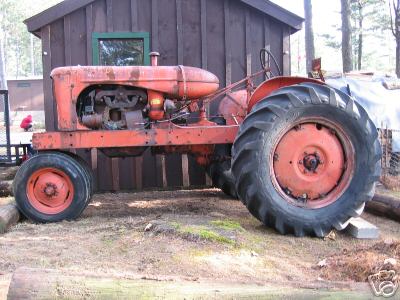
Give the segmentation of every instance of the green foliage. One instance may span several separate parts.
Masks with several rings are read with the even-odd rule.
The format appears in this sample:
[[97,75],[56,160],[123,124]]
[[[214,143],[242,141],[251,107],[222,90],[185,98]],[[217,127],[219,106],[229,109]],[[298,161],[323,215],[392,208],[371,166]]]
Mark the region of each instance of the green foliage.
[[226,244],[232,245],[235,244],[235,241],[216,232],[205,226],[198,226],[192,225],[194,226],[183,226],[185,227],[179,229],[179,232],[186,234],[192,234],[199,237],[204,240]]
[[210,223],[215,226],[225,230],[235,230],[244,231],[240,223],[237,222],[232,220],[214,220],[216,221],[211,221]]
[[[390,32],[390,19],[389,8],[385,0],[350,0],[351,6],[352,32],[352,45],[354,56],[355,69],[359,69],[357,64],[359,56],[361,56],[361,68],[388,72],[394,71],[392,60],[393,55],[388,36]],[[340,24],[333,28],[332,32],[320,34],[317,36],[322,39],[326,47],[337,50],[341,49]],[[362,43],[359,42],[362,37]],[[379,48],[375,45],[381,45]],[[361,52],[359,47],[362,47]]]
[[324,39],[325,43],[326,46],[332,48],[337,49],[341,49],[341,43],[334,35],[330,34],[326,33],[328,34],[324,34],[318,35]]
[[0,38],[3,42],[5,55],[6,74],[8,78],[25,76],[42,75],[41,43],[40,39],[31,35],[27,30],[26,25],[22,22],[26,19],[61,1],[62,0],[1,0],[0,15]]

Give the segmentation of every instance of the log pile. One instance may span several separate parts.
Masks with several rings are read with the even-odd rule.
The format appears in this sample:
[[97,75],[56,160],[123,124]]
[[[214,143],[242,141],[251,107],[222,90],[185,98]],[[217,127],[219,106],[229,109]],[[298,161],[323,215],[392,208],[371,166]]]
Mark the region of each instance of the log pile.
[[392,196],[376,193],[372,200],[368,202],[366,206],[366,210],[376,215],[382,216],[400,222],[400,199]]
[[0,181],[0,197],[7,197],[12,195],[12,181]]
[[4,206],[0,206],[0,234],[4,233],[5,232],[12,226],[16,224],[19,220],[20,216],[19,212],[17,208],[14,204],[9,204]]

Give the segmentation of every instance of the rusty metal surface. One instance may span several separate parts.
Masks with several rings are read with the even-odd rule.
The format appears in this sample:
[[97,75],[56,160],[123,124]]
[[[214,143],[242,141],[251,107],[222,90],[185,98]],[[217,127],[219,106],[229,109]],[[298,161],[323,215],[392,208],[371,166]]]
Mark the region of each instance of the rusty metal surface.
[[103,123],[103,115],[99,114],[93,114],[89,115],[86,115],[82,116],[82,124],[88,127],[88,128],[92,128],[96,129],[101,127]]
[[211,144],[207,145],[195,145],[169,146],[153,147],[151,151],[155,154],[178,153],[182,154],[185,153],[189,153],[194,156],[196,161],[199,165],[204,166],[208,165],[213,158],[214,148],[215,144]]
[[104,66],[86,66],[84,67],[78,66],[76,67],[63,67],[54,69],[51,74],[54,84],[54,95],[57,100],[57,104],[58,126],[59,130],[75,130],[84,129],[86,128],[77,121],[76,108],[76,104],[79,96],[87,87],[95,85],[112,84],[126,86],[131,86],[161,93],[169,97],[173,98],[194,100],[216,92],[219,86],[219,80],[215,75],[209,72],[198,68],[182,66],[172,66],[168,67],[160,66],[132,66],[126,67]]
[[321,81],[314,79],[302,77],[294,77],[284,76],[282,77],[276,77],[266,81],[259,85],[258,88],[254,92],[249,100],[248,104],[247,111],[250,112],[252,108],[256,103],[270,95],[274,91],[280,88],[305,82],[314,83],[324,85],[326,84]]
[[85,131],[63,132],[55,132],[37,133],[33,135],[32,142],[34,149],[39,150],[69,149],[74,148],[95,148],[145,146],[188,145],[199,145],[233,143],[238,131],[239,126],[182,127],[173,125],[169,128],[160,128],[144,130],[121,130],[117,132],[109,130],[101,131]]
[[272,181],[278,193],[290,204],[309,209],[318,209],[329,205],[338,200],[348,187],[354,174],[355,162],[355,155],[354,148],[346,132],[342,129],[341,125],[321,117],[315,117],[301,119],[282,132],[283,136],[279,140],[274,150],[270,155],[270,161],[274,161],[270,166],[270,173]]
[[226,125],[234,125],[241,124],[247,114],[248,91],[246,89],[242,89],[234,92],[228,93],[223,98],[219,104],[218,113],[222,115],[226,121]]
[[303,197],[311,201],[322,198],[322,195],[327,195],[338,183],[342,175],[345,164],[344,152],[340,141],[332,130],[314,123],[307,123],[296,126],[285,134],[279,142],[274,155],[274,173],[280,186],[295,198],[299,198]]

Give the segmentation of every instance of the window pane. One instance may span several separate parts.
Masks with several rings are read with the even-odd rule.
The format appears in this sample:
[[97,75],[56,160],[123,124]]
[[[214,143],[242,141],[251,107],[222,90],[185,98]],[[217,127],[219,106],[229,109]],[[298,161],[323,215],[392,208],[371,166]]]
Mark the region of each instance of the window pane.
[[100,65],[106,65],[125,66],[144,65],[144,43],[143,39],[127,39],[99,39],[99,61]]

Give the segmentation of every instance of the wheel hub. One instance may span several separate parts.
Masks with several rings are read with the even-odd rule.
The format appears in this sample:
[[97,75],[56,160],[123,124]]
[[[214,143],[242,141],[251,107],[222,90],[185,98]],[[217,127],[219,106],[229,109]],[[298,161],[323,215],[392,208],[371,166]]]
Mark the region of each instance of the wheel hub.
[[27,194],[30,204],[39,211],[46,214],[55,214],[60,212],[67,208],[71,204],[73,196],[73,186],[71,181],[65,173],[53,168],[44,168],[33,173],[28,181]]
[[338,186],[346,166],[345,154],[341,143],[334,130],[328,128],[317,123],[306,123],[297,126],[290,130],[282,137],[277,146],[274,155],[273,170],[277,183],[286,196],[295,201],[308,202],[309,206],[314,207],[320,205],[319,201],[323,199]]
[[46,188],[45,186],[44,192],[48,197],[52,197],[57,195],[57,186],[55,184],[51,183],[46,183]]
[[316,173],[316,171],[318,167],[321,162],[319,157],[317,153],[313,154],[304,156],[303,163],[305,167],[308,171]]

